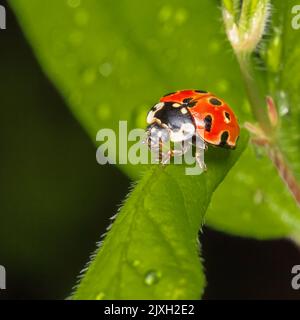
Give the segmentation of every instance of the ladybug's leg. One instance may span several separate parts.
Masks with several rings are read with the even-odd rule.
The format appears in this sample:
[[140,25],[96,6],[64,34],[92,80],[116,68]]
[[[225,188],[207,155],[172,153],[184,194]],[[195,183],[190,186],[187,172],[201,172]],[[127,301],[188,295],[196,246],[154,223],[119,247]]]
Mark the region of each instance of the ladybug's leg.
[[187,153],[192,147],[192,143],[188,143],[188,142],[183,141],[179,144],[181,145],[177,148],[170,148],[170,150],[162,153],[161,163],[164,164],[170,163],[169,162],[171,157],[180,157]]
[[200,168],[204,171],[208,170],[207,169],[206,165],[204,161],[204,153],[202,149],[200,152],[197,150],[195,155],[196,159],[197,162]]
[[159,162],[164,165],[170,163],[170,158],[174,156],[174,153],[171,147],[171,143],[169,139],[168,141],[160,142],[159,158]]
[[188,152],[192,146],[192,144],[188,142],[182,141],[180,147],[181,148],[175,149],[173,151],[173,155],[176,156],[181,156]]
[[207,169],[204,159],[204,156],[205,152],[207,149],[208,148],[206,143],[205,142],[201,137],[197,136],[196,135],[196,140],[195,145],[196,149],[195,154],[195,158],[200,168],[204,171],[208,170]]
[[163,164],[167,164],[170,162],[170,158],[173,157],[179,157],[183,155],[189,150],[190,146],[190,145],[185,144],[180,146],[182,147],[179,149],[171,149],[167,151],[161,153],[161,161],[159,161]]
[[166,152],[161,152],[160,157],[160,163],[164,165],[168,164],[170,162],[170,158],[173,156],[173,152],[170,150]]

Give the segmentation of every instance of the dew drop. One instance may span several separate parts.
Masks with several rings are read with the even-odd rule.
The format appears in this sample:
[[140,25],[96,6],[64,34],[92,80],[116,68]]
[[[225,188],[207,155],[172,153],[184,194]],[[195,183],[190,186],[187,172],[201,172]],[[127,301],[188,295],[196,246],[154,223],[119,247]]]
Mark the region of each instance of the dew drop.
[[79,11],[75,13],[74,20],[77,25],[81,27],[85,26],[88,22],[89,20],[89,15],[87,11],[85,10],[77,10]]
[[175,14],[175,22],[179,25],[181,25],[185,23],[187,19],[188,15],[187,11],[185,9],[181,8],[177,10]]
[[98,117],[102,120],[106,120],[110,118],[111,114],[111,109],[109,105],[107,104],[101,104],[97,109],[97,113]]
[[209,44],[209,49],[212,53],[216,53],[220,51],[221,47],[219,42],[217,41],[211,41]]
[[151,270],[147,272],[145,276],[144,281],[146,285],[151,286],[158,283],[161,277],[161,276],[160,272],[158,272],[154,270]]
[[277,99],[278,103],[279,111],[280,116],[284,116],[288,114],[290,110],[289,105],[289,103],[287,95],[285,92],[285,91],[282,90],[277,93]]
[[74,8],[78,8],[80,6],[81,2],[81,0],[68,0],[67,3],[69,6],[69,7]]
[[96,72],[93,68],[89,68],[85,70],[84,71],[82,74],[82,80],[85,85],[90,85],[94,83],[96,79]]
[[166,6],[162,7],[160,11],[158,16],[160,21],[164,22],[170,19],[172,15],[172,8],[169,6]]
[[105,298],[105,294],[102,292],[101,292],[96,296],[96,300],[103,300]]
[[262,203],[264,199],[264,195],[262,191],[261,190],[257,190],[254,195],[254,198],[253,199],[255,204],[258,205]]
[[113,69],[111,63],[107,62],[105,63],[104,63],[99,67],[99,71],[102,76],[105,77],[109,77],[112,72]]
[[134,260],[132,264],[134,266],[132,267],[136,267],[140,265],[140,260]]
[[221,91],[219,92],[224,93],[228,91],[229,89],[229,82],[224,79],[219,81],[218,81],[217,85],[218,91]]

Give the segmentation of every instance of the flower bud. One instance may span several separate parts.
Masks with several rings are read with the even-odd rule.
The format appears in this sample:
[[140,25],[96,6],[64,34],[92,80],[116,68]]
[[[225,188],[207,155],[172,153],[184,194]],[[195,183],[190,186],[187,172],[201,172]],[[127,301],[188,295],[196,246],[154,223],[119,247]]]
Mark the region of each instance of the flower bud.
[[262,38],[264,34],[270,13],[270,0],[223,0],[222,12],[227,36],[236,54],[249,54],[254,51]]

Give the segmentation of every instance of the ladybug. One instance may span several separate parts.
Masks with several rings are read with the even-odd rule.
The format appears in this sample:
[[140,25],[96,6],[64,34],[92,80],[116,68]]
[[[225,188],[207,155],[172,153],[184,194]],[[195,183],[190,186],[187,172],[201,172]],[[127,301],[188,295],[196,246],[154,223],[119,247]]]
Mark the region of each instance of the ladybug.
[[[230,107],[221,99],[209,92],[201,90],[182,90],[170,93],[162,97],[159,102],[152,107],[147,116],[147,140],[149,147],[159,150],[165,142],[183,142],[197,136],[203,143],[205,150],[209,145],[232,149],[235,148],[239,137],[240,129],[236,116]],[[205,168],[204,162],[200,161],[199,154],[196,149],[196,159],[201,167]],[[181,150],[182,155],[188,150]],[[171,150],[168,155],[175,155]]]

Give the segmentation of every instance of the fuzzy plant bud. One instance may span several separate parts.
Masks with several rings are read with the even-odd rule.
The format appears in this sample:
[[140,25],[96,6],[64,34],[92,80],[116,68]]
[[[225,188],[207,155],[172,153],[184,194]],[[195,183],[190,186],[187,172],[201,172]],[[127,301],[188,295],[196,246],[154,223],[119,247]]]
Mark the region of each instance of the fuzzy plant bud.
[[270,0],[223,0],[222,11],[227,36],[234,50],[237,55],[252,53],[256,48],[264,34],[270,13]]

